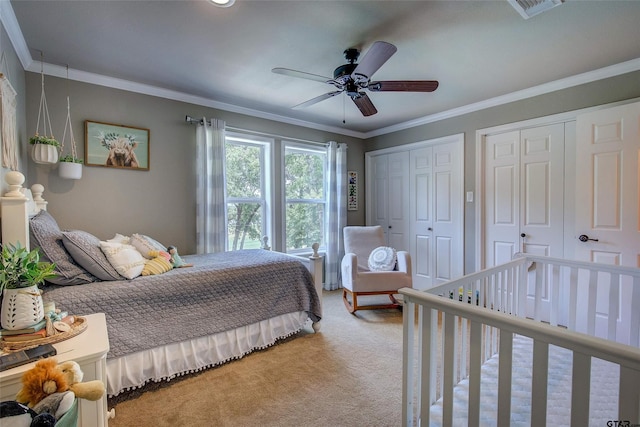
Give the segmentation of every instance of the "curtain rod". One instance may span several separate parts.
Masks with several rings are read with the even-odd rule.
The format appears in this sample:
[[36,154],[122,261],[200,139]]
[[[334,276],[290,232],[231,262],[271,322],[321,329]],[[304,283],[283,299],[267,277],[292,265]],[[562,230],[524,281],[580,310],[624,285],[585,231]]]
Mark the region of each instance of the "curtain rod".
[[[307,140],[280,135],[260,132],[246,130],[246,129],[237,128],[229,126],[226,126],[226,129],[233,131],[249,133],[256,135],[262,136],[266,136],[275,138],[288,140],[296,142],[300,142],[319,145],[328,146],[328,142],[322,142]],[[185,119],[187,123],[192,124],[204,125],[204,119],[196,119],[186,114]],[[211,121],[207,119],[207,125],[211,125]]]

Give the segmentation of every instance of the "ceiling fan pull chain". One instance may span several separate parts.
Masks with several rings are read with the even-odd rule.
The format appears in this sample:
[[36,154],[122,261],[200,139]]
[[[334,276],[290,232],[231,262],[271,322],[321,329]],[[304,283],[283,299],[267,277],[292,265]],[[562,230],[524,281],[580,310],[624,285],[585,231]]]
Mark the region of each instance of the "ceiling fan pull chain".
[[346,124],[346,105],[345,107],[346,102],[346,98],[344,96],[343,99],[343,124]]

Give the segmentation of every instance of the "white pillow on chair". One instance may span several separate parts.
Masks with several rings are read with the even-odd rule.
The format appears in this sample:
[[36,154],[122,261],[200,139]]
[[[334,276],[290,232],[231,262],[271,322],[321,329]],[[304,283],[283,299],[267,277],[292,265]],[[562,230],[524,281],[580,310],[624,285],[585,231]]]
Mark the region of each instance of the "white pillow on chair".
[[369,269],[372,271],[390,271],[394,270],[396,263],[397,258],[395,249],[390,247],[381,246],[374,249],[369,256],[368,261]]

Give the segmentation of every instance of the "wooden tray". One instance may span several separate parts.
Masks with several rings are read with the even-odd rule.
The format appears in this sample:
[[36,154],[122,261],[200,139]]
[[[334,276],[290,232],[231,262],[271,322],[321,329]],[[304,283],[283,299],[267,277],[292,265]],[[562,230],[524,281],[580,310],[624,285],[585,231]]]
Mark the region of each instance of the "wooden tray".
[[83,332],[88,326],[85,317],[75,316],[75,321],[71,326],[70,331],[58,333],[52,336],[27,341],[11,342],[7,342],[3,340],[0,340],[0,350],[7,352],[22,350],[35,347],[44,344],[53,344],[73,337]]

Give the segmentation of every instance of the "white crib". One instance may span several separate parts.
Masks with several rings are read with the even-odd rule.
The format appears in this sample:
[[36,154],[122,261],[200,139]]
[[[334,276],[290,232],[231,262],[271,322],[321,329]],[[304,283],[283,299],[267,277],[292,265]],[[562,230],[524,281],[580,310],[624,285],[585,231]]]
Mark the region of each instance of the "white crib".
[[[499,426],[520,425],[542,426],[563,418],[555,412],[565,412],[566,426],[592,426],[595,420],[590,414],[590,404],[598,403],[598,393],[604,390],[592,377],[595,367],[606,363],[616,375],[604,374],[609,381],[615,377],[614,404],[604,411],[605,425],[632,425],[640,423],[640,279],[640,269],[525,255],[507,263],[462,277],[426,291],[405,288],[400,291],[404,299],[403,425],[495,425]],[[520,384],[513,362],[523,359],[522,348],[528,349],[530,361],[525,370],[529,372],[526,391],[514,389],[514,384]],[[562,368],[567,377],[566,403],[557,401],[552,389],[560,382],[553,376]],[[550,356],[564,351],[561,360]],[[494,411],[488,410],[489,402],[495,402]],[[521,341],[529,341],[531,345],[522,345]]]

